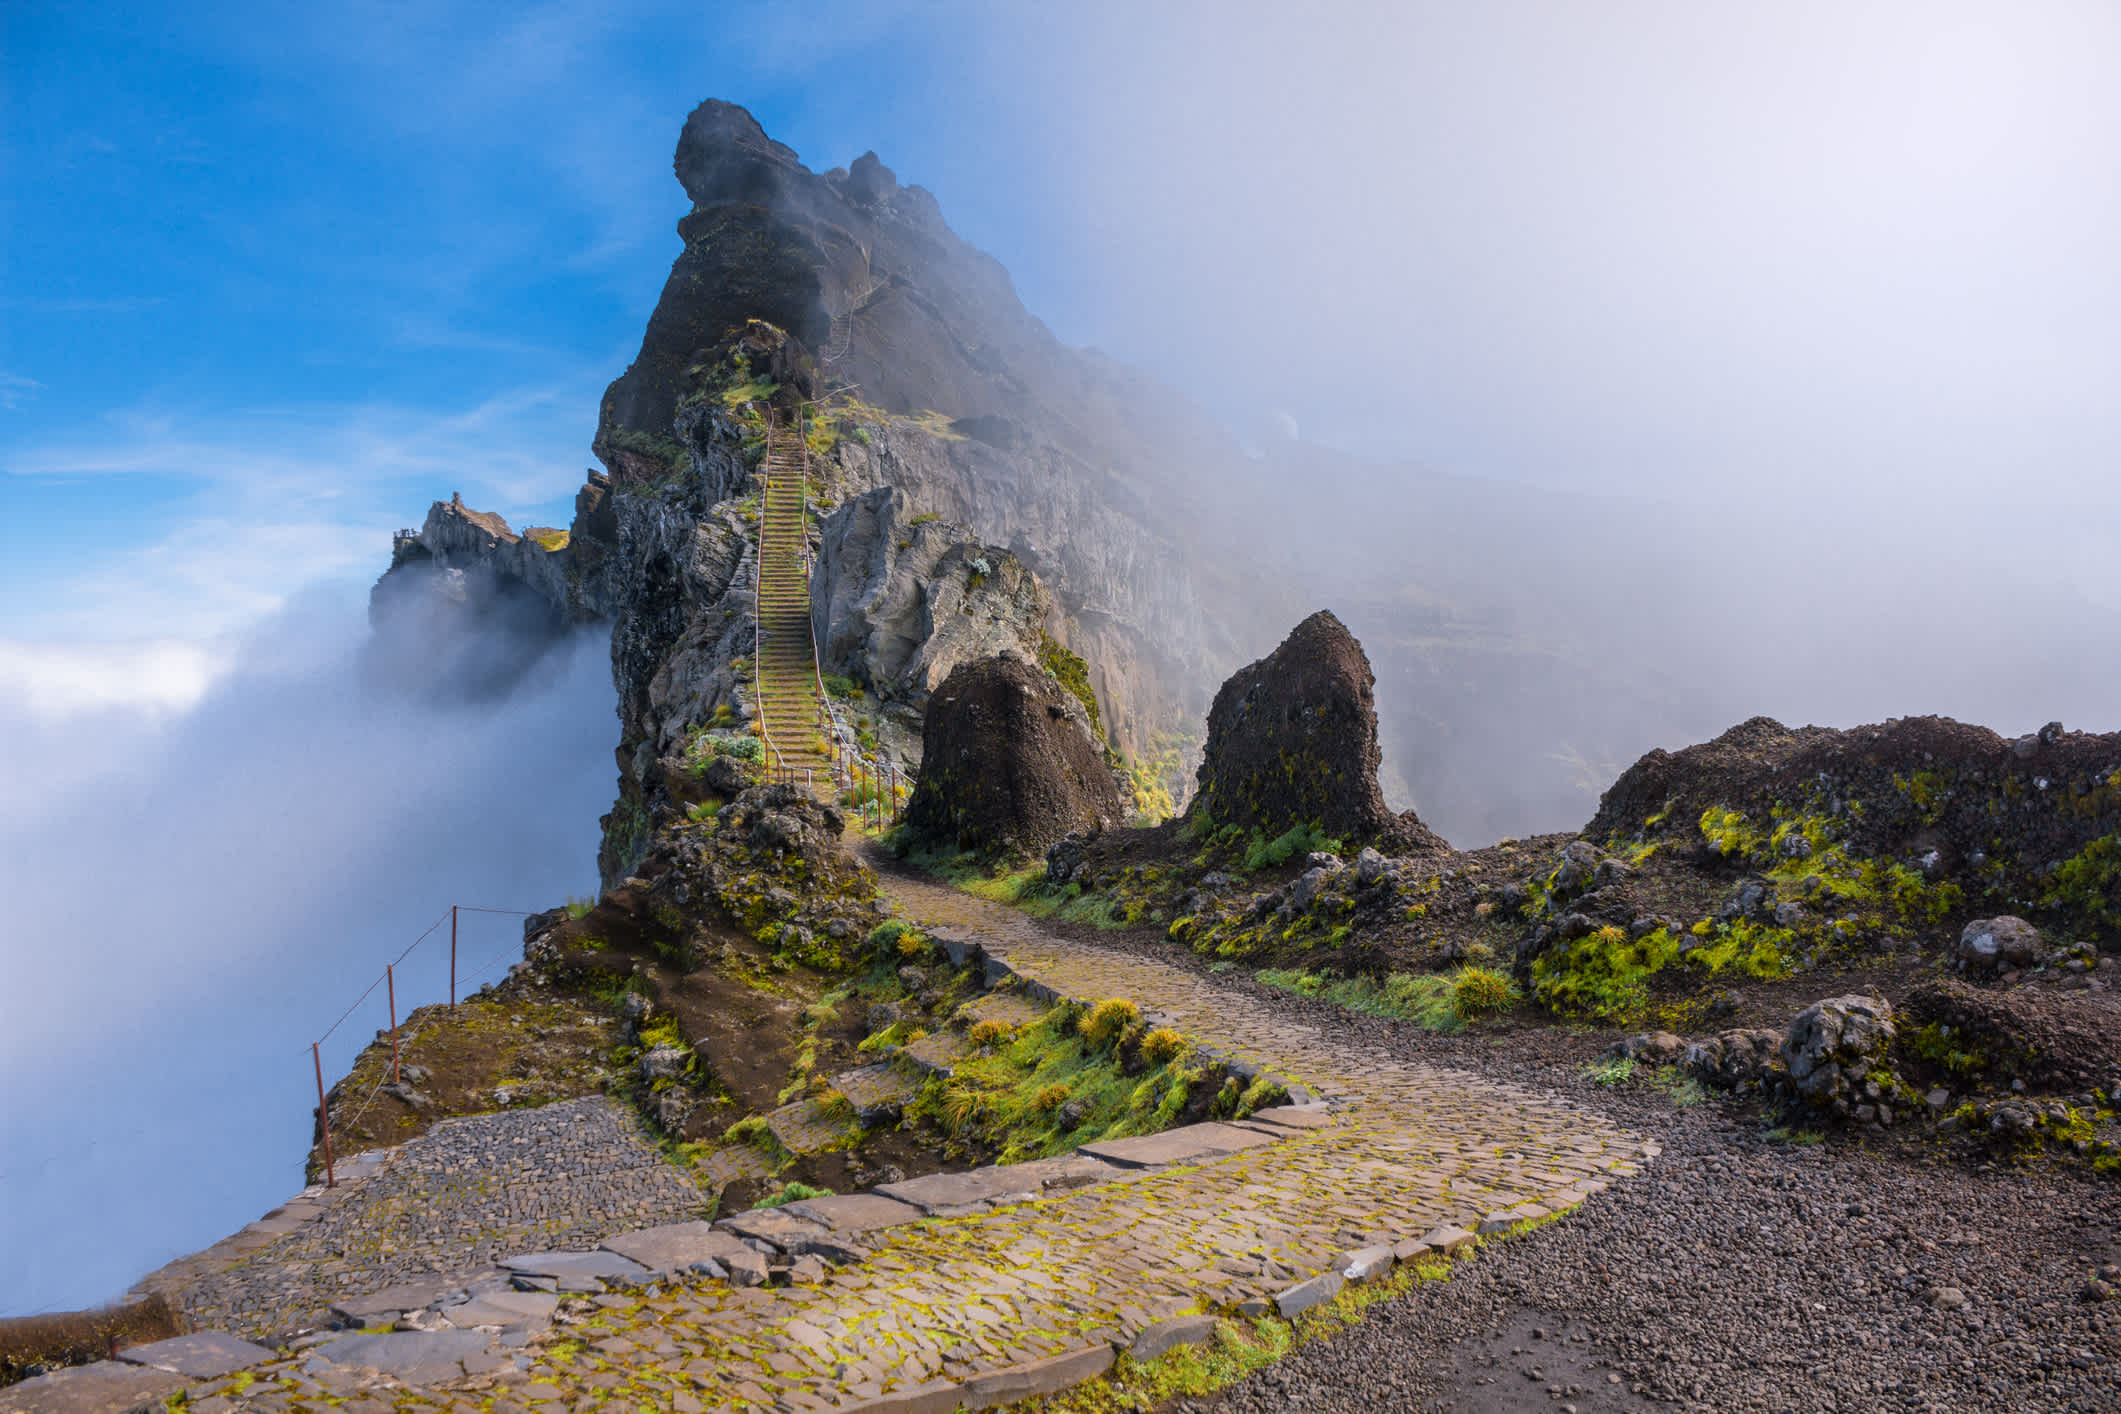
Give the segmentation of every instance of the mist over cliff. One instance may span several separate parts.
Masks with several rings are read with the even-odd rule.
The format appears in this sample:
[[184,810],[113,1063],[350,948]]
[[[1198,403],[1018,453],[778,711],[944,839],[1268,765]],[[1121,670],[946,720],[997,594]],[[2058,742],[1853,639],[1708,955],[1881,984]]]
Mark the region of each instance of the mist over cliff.
[[[234,667],[191,710],[161,719],[122,710],[56,719],[10,701],[0,712],[0,772],[41,786],[0,811],[0,875],[15,912],[0,1010],[0,1126],[10,1136],[0,1178],[7,1315],[108,1299],[147,1269],[235,1229],[299,1189],[315,1092],[307,1046],[450,903],[536,910],[593,890],[597,817],[610,801],[611,688],[603,641],[594,633],[553,641],[421,623],[372,636],[358,600],[313,595],[233,646]],[[517,920],[466,915],[461,972],[521,955]],[[447,952],[427,947],[400,976],[400,1011],[444,997]],[[335,1076],[385,1019],[380,991],[324,1048],[326,1076]],[[447,687],[438,671],[469,662],[484,692]],[[506,692],[492,689],[496,665],[513,681]]]

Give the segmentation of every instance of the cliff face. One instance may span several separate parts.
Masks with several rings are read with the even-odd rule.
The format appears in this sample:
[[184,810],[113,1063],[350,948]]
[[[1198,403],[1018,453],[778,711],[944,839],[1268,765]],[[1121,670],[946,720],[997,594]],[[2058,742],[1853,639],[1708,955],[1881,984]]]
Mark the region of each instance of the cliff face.
[[871,154],[846,169],[813,174],[739,108],[711,101],[689,117],[674,168],[694,206],[678,225],[685,242],[633,363],[604,395],[594,449],[609,473],[589,477],[569,530],[515,533],[499,517],[438,502],[416,536],[402,540],[373,601],[378,621],[439,595],[528,597],[545,608],[547,628],[609,621],[620,719],[620,803],[607,823],[606,875],[621,876],[674,805],[666,784],[700,731],[750,720],[758,479],[767,417],[804,427],[810,445],[812,597],[821,668],[864,690],[853,706],[903,767],[917,764],[927,699],[957,665],[1007,649],[1035,662],[1065,646],[1082,656],[1110,746],[1136,759],[1156,753],[1172,794],[1182,796],[1189,763],[1170,747],[1176,725],[1198,717],[1229,653],[1227,635],[1201,611],[1185,540],[1186,504],[1213,433],[1185,422],[1181,403],[1096,355],[1065,348],[1021,306],[1001,265],[955,237],[928,192],[901,185]]
[[1065,347],[1020,304],[1005,269],[950,231],[931,193],[901,184],[871,153],[847,168],[813,174],[740,108],[710,100],[687,119],[673,166],[694,207],[678,225],[685,243],[633,363],[604,396],[595,448],[619,489],[690,475],[719,495],[736,494],[743,481],[712,410],[729,374],[723,351],[748,319],[785,331],[785,343],[747,350],[746,371],[811,399],[860,437],[842,437],[822,466],[829,493],[844,498],[885,485],[900,489],[912,511],[964,526],[982,544],[1006,547],[1050,588],[1064,621],[1063,635],[1088,661],[1118,748],[1145,754],[1161,728],[1200,712],[1229,658],[1217,627],[1203,621],[1185,540],[1192,490],[1213,480],[1189,469],[1223,457],[1217,434],[1190,421],[1181,401],[1095,354]]

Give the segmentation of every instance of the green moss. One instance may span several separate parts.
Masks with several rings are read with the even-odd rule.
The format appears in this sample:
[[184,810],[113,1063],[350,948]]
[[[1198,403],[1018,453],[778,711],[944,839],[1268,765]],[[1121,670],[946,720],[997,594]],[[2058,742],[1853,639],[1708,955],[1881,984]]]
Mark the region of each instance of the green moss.
[[2121,833],[2094,839],[2085,849],[2055,869],[2052,883],[2039,899],[2043,907],[2067,911],[2087,923],[2106,930],[2121,925]]
[[1451,982],[1451,1003],[1454,1014],[1462,1021],[1470,1021],[1511,1009],[1521,998],[1515,983],[1506,975],[1485,967],[1469,966],[1460,970]]
[[1175,1122],[1205,1073],[1184,1046],[1128,1076],[1112,1031],[1100,1042],[1082,1034],[1079,1009],[1061,1004],[993,1049],[993,1053],[960,1061],[949,1079],[932,1081],[908,1107],[910,1118],[930,1120],[958,1138],[976,1137],[997,1151],[999,1163],[1048,1156],[1100,1139],[1155,1132]]
[[1940,821],[1951,790],[1949,783],[1943,774],[1930,770],[1921,770],[1908,777],[1895,774],[1892,779],[1893,786],[1916,807],[1924,823],[1934,825]]
[[1107,739],[1095,693],[1090,681],[1086,661],[1042,630],[1037,655],[1038,664],[1080,701],[1086,710],[1096,737],[1101,744]]
[[1467,1021],[1480,1013],[1477,1007],[1479,999],[1493,990],[1490,983],[1481,979],[1469,984],[1468,999],[1475,1011],[1460,1011],[1457,1000],[1459,986],[1469,973],[1496,976],[1477,966],[1454,973],[1391,973],[1381,982],[1365,976],[1337,979],[1318,973],[1284,969],[1264,969],[1254,975],[1263,984],[1357,1012],[1410,1021],[1429,1030],[1448,1033],[1462,1030]]
[[1531,969],[1533,998],[1557,1014],[1624,1023],[1639,1015],[1648,1005],[1647,980],[1678,960],[1683,941],[1662,927],[1634,941],[1618,926],[1609,926],[1534,959]]
[[1931,1023],[1901,1034],[1899,1042],[1911,1055],[1958,1076],[1972,1076],[1989,1070],[1991,1060],[1980,1047],[1967,1043],[1949,1026]]
[[1701,834],[1717,853],[1727,858],[1748,858],[1759,848],[1762,838],[1760,832],[1750,825],[1742,813],[1719,806],[1712,806],[1704,811],[1698,822]]
[[1253,831],[1242,862],[1242,868],[1251,871],[1283,865],[1296,856],[1313,852],[1340,853],[1344,844],[1338,839],[1327,836],[1317,824],[1307,822],[1293,827],[1271,841],[1265,839],[1260,831]]
[[776,1193],[758,1200],[753,1206],[760,1208],[772,1208],[803,1200],[834,1196],[834,1190],[826,1187],[818,1187],[798,1181],[789,1181]]

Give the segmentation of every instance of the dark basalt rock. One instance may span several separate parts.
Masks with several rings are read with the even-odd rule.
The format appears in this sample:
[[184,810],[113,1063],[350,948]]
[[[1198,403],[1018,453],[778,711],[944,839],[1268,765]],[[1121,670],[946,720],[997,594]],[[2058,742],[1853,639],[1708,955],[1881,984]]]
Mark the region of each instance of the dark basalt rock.
[[924,721],[922,770],[906,816],[909,827],[923,836],[985,853],[1034,854],[1073,831],[1098,831],[1120,823],[1127,810],[1117,782],[1097,746],[1081,703],[1059,682],[1020,658],[1005,654],[959,665],[930,698]]
[[1396,816],[1386,804],[1376,776],[1380,762],[1372,669],[1360,645],[1333,613],[1321,611],[1300,623],[1273,653],[1231,675],[1213,699],[1195,809],[1207,811],[1218,825],[1235,825],[1273,837],[1307,822],[1347,841],[1375,841],[1388,855],[1449,848],[1410,811]]
[[[1673,752],[1654,750],[1637,761],[1609,789],[1584,834],[1599,842],[1662,833],[1700,841],[1695,825],[1710,806],[1739,812],[1764,837],[1778,820],[1812,815],[1829,821],[1852,857],[1901,861],[1931,883],[1956,882],[1970,907],[1983,898],[2063,908],[2073,928],[2110,927],[2121,915],[2102,885],[2101,862],[2121,855],[2121,735],[2065,731],[2058,723],[2015,739],[1944,717],[1922,716],[1842,730],[1811,726],[1792,729],[1766,717],[1752,718],[1712,741]],[[1807,842],[1786,834],[1779,852],[1761,847],[1751,865],[1809,858]]]

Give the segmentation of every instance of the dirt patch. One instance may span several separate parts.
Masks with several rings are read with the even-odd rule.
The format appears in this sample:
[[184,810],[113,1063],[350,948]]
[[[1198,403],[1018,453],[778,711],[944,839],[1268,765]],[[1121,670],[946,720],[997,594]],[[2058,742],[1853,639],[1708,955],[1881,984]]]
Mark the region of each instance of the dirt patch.
[[[466,1000],[453,1010],[445,1004],[418,1008],[400,1022],[399,1084],[392,1084],[391,1048],[387,1034],[379,1035],[329,1093],[334,1153],[339,1156],[405,1143],[445,1118],[541,1104],[603,1091],[609,1080],[608,1054],[619,1038],[614,1018],[588,997],[565,995],[533,998],[512,982]],[[322,1132],[315,1133],[307,1170],[313,1181],[323,1173]]]
[[1634,1414],[1652,1408],[1651,1403],[1631,1391],[1627,1381],[1600,1352],[1589,1326],[1571,1316],[1518,1309],[1490,1331],[1470,1336],[1455,1344],[1436,1372],[1450,1393],[1435,1406],[1452,1414],[1549,1414],[1564,1402],[1582,1414]]
[[1904,1001],[1900,1051],[1914,1061],[1922,1079],[1961,1084],[1975,1073],[2003,1082],[2018,1080],[2035,1092],[2060,1093],[2106,1088],[2121,1092],[2121,1012],[2108,995],[2071,995],[2031,989],[1982,989],[1949,979],[1931,979],[1912,989]]

